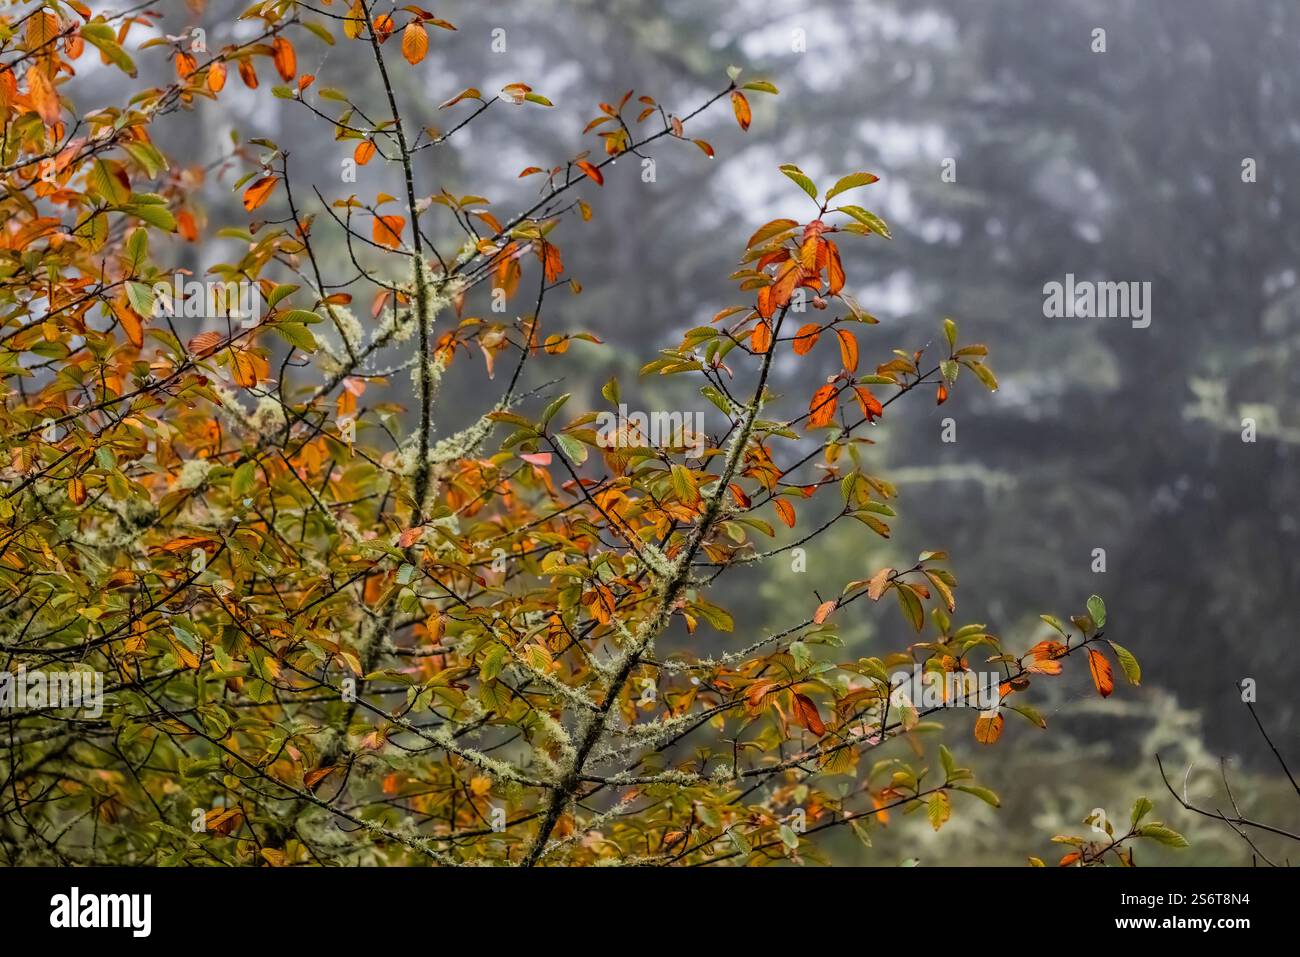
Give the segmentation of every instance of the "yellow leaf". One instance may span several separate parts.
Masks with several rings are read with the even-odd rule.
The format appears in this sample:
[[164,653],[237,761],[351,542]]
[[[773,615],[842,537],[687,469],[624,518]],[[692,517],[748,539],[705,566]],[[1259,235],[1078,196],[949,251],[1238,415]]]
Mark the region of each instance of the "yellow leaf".
[[427,52],[429,44],[428,34],[424,27],[417,21],[413,21],[404,29],[401,46],[403,55],[412,66],[422,61]]

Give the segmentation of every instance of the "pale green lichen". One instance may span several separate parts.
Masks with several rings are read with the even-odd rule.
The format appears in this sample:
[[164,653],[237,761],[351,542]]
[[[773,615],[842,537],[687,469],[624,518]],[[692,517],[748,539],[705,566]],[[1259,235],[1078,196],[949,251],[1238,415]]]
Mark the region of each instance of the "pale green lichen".
[[187,490],[198,488],[205,482],[213,463],[208,459],[191,459],[184,462],[176,482],[176,488]]

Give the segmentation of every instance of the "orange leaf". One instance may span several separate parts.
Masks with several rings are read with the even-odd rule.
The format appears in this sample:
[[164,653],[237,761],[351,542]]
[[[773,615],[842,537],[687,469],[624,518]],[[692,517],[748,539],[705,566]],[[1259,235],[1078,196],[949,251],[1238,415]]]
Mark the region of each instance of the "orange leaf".
[[855,394],[864,416],[869,421],[873,421],[883,415],[883,406],[870,390],[862,386],[854,386]]
[[733,90],[731,94],[731,98],[733,109],[738,123],[743,131],[747,131],[750,125],[752,118],[752,112],[747,99],[741,91],[737,90]]
[[429,45],[429,38],[426,30],[418,21],[412,21],[404,30],[402,38],[402,52],[407,61],[413,65],[418,64],[426,55]]
[[807,428],[812,429],[828,425],[833,421],[838,401],[838,391],[834,383],[829,383],[819,388],[814,394],[810,403]]
[[751,334],[750,349],[757,354],[766,354],[771,346],[772,340],[772,329],[765,319],[761,319]]
[[828,292],[832,295],[836,294],[843,288],[846,278],[844,269],[836,246],[833,241],[826,240],[826,247],[828,258],[827,262],[828,276]]
[[246,211],[251,212],[261,206],[269,197],[279,180],[277,176],[269,175],[257,180],[244,191],[243,198],[243,204]]
[[373,228],[373,238],[376,243],[391,248],[398,248],[402,242],[401,236],[405,221],[404,217],[397,215],[392,214],[375,216]]
[[552,455],[548,452],[540,452],[538,453],[525,453],[520,455],[519,458],[528,463],[537,466],[547,466],[551,464],[552,460]]
[[69,480],[67,488],[68,496],[71,502],[75,505],[79,506],[83,504],[87,497],[87,491],[84,481],[78,477],[74,477]]
[[793,342],[793,351],[798,355],[804,355],[812,349],[820,336],[821,326],[815,323],[809,323],[800,328]]
[[1110,663],[1101,652],[1093,648],[1089,648],[1089,665],[1092,678],[1095,686],[1102,697],[1107,697],[1114,691],[1114,682],[1113,673]]
[[599,185],[603,185],[603,176],[598,168],[586,160],[579,160],[574,163],[580,170]]
[[381,44],[385,42],[395,29],[395,23],[392,17],[387,14],[383,14],[373,20],[373,26],[375,35]]
[[404,530],[398,540],[398,546],[402,548],[407,548],[414,544],[422,535],[424,531],[424,526],[415,526],[415,527]]
[[269,367],[267,361],[254,353],[246,352],[235,352],[231,365],[231,370],[236,383],[244,388],[251,389],[255,387],[259,379],[266,378],[269,374]]
[[194,215],[188,210],[180,210],[176,216],[177,229],[181,236],[188,242],[196,242],[198,238],[198,230]]
[[31,104],[47,126],[53,126],[59,122],[61,110],[58,98],[50,81],[42,70],[35,66],[27,69],[26,78]]
[[191,54],[184,51],[180,51],[176,54],[175,61],[175,69],[179,79],[184,80],[194,73],[197,68],[197,59]]
[[836,601],[832,600],[823,602],[819,605],[814,615],[813,620],[814,624],[821,624],[828,618],[837,605]]
[[784,524],[791,528],[795,527],[796,519],[795,510],[791,504],[783,498],[777,498],[774,502],[775,507],[779,517]]
[[113,304],[113,311],[132,345],[140,349],[143,345],[143,324],[139,315],[123,300]]
[[246,87],[253,89],[258,88],[259,82],[255,67],[249,58],[239,60],[238,71],[240,76]]
[[826,729],[815,703],[805,695],[796,693],[794,697],[795,709],[795,718],[798,723],[812,732],[815,736],[820,737],[825,734]]
[[215,331],[207,331],[196,335],[190,339],[187,345],[188,351],[196,357],[201,358],[212,353],[222,341],[222,335]]
[[977,719],[974,735],[978,743],[985,744],[994,744],[1000,736],[1005,722],[1003,717],[999,712],[991,716],[983,714]]
[[304,91],[315,81],[315,74],[304,74],[298,77],[298,89],[299,93]]
[[282,79],[286,82],[292,81],[297,72],[296,53],[291,43],[282,36],[277,36],[272,43],[273,55],[273,62]]
[[209,90],[214,93],[220,92],[224,87],[227,76],[227,69],[223,61],[213,62],[209,68],[207,74],[207,85]]
[[364,140],[357,145],[354,154],[354,158],[358,165],[366,165],[375,154],[377,149],[375,143],[370,140]]
[[841,356],[844,367],[851,373],[856,372],[858,366],[859,354],[856,338],[851,331],[844,329],[836,329],[836,333],[839,339]]
[[747,704],[752,709],[757,709],[762,703],[765,698],[778,685],[774,682],[769,680],[759,680],[750,685],[747,694]]

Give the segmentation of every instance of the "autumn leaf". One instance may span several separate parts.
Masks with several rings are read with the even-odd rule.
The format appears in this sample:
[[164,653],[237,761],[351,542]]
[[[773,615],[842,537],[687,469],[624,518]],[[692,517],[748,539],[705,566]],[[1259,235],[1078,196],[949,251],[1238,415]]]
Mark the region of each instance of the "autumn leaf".
[[238,72],[241,79],[247,88],[254,89],[258,88],[259,82],[255,67],[250,58],[239,59],[238,68]]
[[85,503],[87,496],[87,491],[85,483],[81,478],[75,476],[68,481],[67,491],[69,499],[74,505],[79,506]]
[[734,114],[741,129],[746,132],[751,124],[752,114],[749,102],[742,92],[734,89],[731,94],[731,100]]
[[219,347],[223,340],[222,335],[214,330],[197,334],[187,342],[187,351],[198,358],[202,358],[213,353]]
[[792,348],[796,355],[803,355],[810,351],[816,343],[820,335],[821,327],[818,323],[811,323],[803,326],[798,330],[793,342]]
[[794,693],[795,717],[797,722],[818,737],[825,735],[826,729],[815,703],[804,694]]
[[870,422],[883,416],[883,406],[870,390],[862,386],[854,386],[854,392],[864,417]]
[[189,242],[195,242],[199,239],[198,227],[193,213],[185,209],[181,209],[176,215],[176,220],[177,230],[184,239]]
[[206,81],[208,89],[213,93],[219,93],[224,87],[227,76],[227,68],[224,62],[218,61],[211,64],[208,69],[207,74]]
[[297,73],[296,53],[292,43],[282,36],[277,36],[272,43],[273,63],[281,78],[286,82],[293,80]]
[[848,372],[853,373],[857,371],[859,359],[858,344],[855,336],[849,329],[836,328],[836,334],[839,340],[842,364]]
[[389,214],[375,216],[372,233],[373,239],[376,243],[389,248],[399,248],[403,242],[401,237],[405,222],[405,218],[399,215]]
[[429,40],[427,32],[423,25],[417,21],[413,21],[404,28],[401,45],[403,55],[408,62],[413,65],[417,64],[423,60],[429,47]]
[[838,400],[838,389],[834,383],[829,383],[819,388],[814,394],[810,402],[807,426],[809,430],[825,426],[833,422]]
[[974,735],[977,742],[990,745],[996,742],[1000,736],[1005,722],[1001,712],[990,715],[983,713],[976,721]]
[[574,163],[584,174],[598,184],[603,186],[604,181],[602,173],[596,166],[585,160],[578,160]]
[[791,528],[795,527],[796,521],[796,516],[794,508],[786,499],[778,497],[774,501],[774,505],[779,517],[784,524]]
[[375,154],[377,149],[375,143],[370,139],[360,141],[354,151],[354,160],[359,165],[366,165]]
[[838,249],[834,242],[827,240],[826,245],[827,257],[828,291],[831,295],[837,294],[843,289],[846,279],[845,272],[840,257]]
[[197,59],[191,54],[184,51],[180,51],[176,53],[175,62],[175,68],[178,79],[185,80],[194,73],[197,68]]
[[1114,679],[1111,665],[1102,652],[1094,648],[1088,648],[1090,674],[1097,690],[1102,697],[1107,697],[1114,691]]
[[26,78],[31,104],[47,127],[59,123],[61,109],[57,95],[49,80],[42,69],[33,65],[26,71]]
[[279,181],[278,176],[268,175],[258,179],[243,192],[243,206],[247,212],[252,212],[264,204],[271,194]]
[[114,313],[132,345],[138,348],[143,347],[144,340],[143,333],[143,323],[141,317],[122,299],[113,304]]
[[813,620],[814,624],[821,624],[827,619],[837,606],[837,602],[833,600],[821,602],[814,615]]

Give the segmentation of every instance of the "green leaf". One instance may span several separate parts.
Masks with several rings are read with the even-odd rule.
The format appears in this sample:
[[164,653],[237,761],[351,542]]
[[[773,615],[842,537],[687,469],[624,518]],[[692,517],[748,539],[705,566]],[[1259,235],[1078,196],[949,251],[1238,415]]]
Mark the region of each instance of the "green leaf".
[[781,824],[779,828],[779,832],[782,842],[792,850],[797,848],[799,841],[798,836],[788,824]]
[[924,625],[924,612],[920,600],[910,588],[904,587],[899,587],[894,590],[904,614],[917,632],[921,631]]
[[742,89],[749,91],[762,92],[774,95],[779,93],[778,88],[770,82],[761,80],[750,81],[743,85]]
[[582,465],[588,458],[588,449],[585,444],[570,435],[559,434],[553,437],[556,445],[566,457],[576,465]]
[[833,197],[849,190],[872,184],[878,181],[879,177],[868,172],[857,172],[841,177],[827,192],[825,198],[828,203]]
[[1094,594],[1089,597],[1087,601],[1087,609],[1098,629],[1104,627],[1106,620],[1106,611],[1104,602],[1100,596]]
[[274,328],[288,343],[308,353],[314,353],[317,348],[317,343],[312,332],[304,325],[298,323],[280,321]]
[[872,231],[887,239],[892,238],[886,223],[876,214],[856,205],[838,207],[837,211],[846,213]]
[[1114,642],[1107,639],[1115,654],[1126,679],[1133,685],[1140,685],[1141,679],[1141,670],[1138,661],[1130,651]]
[[172,214],[165,206],[149,203],[134,203],[123,207],[125,212],[135,216],[156,227],[169,232],[175,232],[175,220]]
[[133,309],[142,317],[148,317],[153,314],[155,299],[152,287],[144,283],[133,281],[126,283],[126,292],[128,301]]
[[1131,817],[1131,823],[1135,828],[1142,818],[1153,809],[1153,804],[1147,797],[1140,797],[1134,804]]
[[1037,726],[1044,729],[1047,727],[1047,723],[1040,713],[1032,706],[1025,704],[1019,704],[1017,705],[1007,705],[1011,710],[1020,714]]
[[299,288],[296,284],[278,284],[267,297],[267,307],[271,309],[286,297]]
[[317,313],[313,311],[298,309],[293,309],[281,316],[279,320],[280,323],[294,323],[306,325],[316,324],[322,322],[321,316]]
[[945,336],[951,350],[956,346],[957,338],[957,324],[950,318],[943,319],[943,325]]
[[998,388],[998,382],[993,372],[985,365],[981,363],[971,362],[965,364],[980,380],[990,391],[996,391]]
[[239,466],[232,475],[230,486],[232,499],[243,499],[254,489],[256,478],[256,462],[251,460]]
[[568,400],[571,394],[566,392],[549,403],[543,412],[540,422],[541,428],[544,430],[546,426],[553,417]]
[[974,796],[995,808],[1000,807],[1000,800],[994,791],[984,787],[975,785],[955,785],[956,789]]
[[118,164],[111,164],[107,161],[97,158],[93,162],[88,175],[88,186],[92,192],[100,196],[107,202],[114,205],[120,205],[128,202],[130,195],[129,187],[123,184],[116,174],[115,169]]
[[1138,828],[1136,833],[1140,837],[1151,839],[1166,846],[1178,848],[1190,846],[1188,841],[1182,835],[1170,828],[1160,823],[1152,823]]
[[813,200],[817,200],[818,189],[811,179],[798,167],[792,164],[784,164],[778,168],[788,177],[801,187]]

